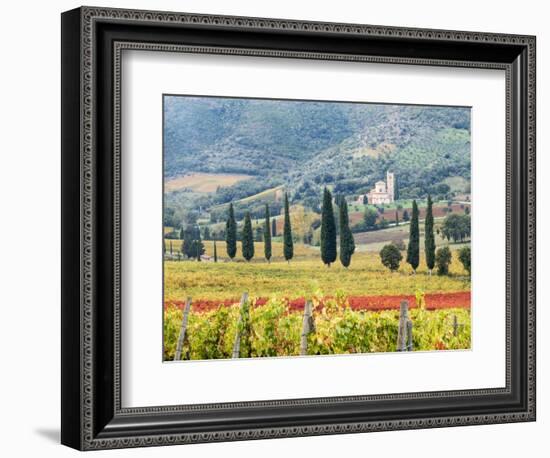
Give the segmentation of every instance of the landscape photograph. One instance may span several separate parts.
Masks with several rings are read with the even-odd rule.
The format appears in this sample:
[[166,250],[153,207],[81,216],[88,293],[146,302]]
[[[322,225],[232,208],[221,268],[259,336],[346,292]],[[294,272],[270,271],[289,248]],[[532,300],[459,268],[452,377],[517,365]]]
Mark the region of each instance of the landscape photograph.
[[395,352],[469,350],[471,346],[471,221],[473,210],[471,187],[471,107],[176,95],[163,95],[163,220],[162,224],[163,288],[163,361],[334,355]]

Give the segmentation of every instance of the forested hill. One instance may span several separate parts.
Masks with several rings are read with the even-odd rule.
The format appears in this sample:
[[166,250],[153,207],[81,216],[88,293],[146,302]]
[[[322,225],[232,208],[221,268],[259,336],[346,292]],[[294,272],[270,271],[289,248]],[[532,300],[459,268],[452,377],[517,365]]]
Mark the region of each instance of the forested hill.
[[298,189],[303,184],[339,183],[352,192],[381,178],[389,168],[398,175],[402,192],[420,195],[428,186],[437,184],[448,177],[458,176],[470,180],[470,108],[368,104],[360,103],[313,102],[256,99],[237,99],[208,97],[164,96],[164,132],[165,178],[192,172],[229,173],[244,173],[257,176],[257,181],[271,185],[286,184]]

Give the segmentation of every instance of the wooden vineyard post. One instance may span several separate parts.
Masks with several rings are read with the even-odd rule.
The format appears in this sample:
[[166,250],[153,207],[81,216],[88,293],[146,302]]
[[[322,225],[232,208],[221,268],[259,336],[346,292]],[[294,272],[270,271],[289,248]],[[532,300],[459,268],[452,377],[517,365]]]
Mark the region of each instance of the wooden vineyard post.
[[184,343],[189,314],[190,309],[192,300],[191,296],[187,298],[183,312],[183,316],[178,340],[177,344],[176,351],[174,358],[174,361],[179,361],[181,358],[182,351]]
[[413,328],[413,324],[411,319],[407,319],[407,346],[406,351],[412,351],[413,347],[413,343],[412,338],[413,334],[412,333]]
[[308,343],[307,338],[310,333],[314,332],[314,324],[312,312],[312,302],[308,300],[305,303],[304,307],[303,324],[301,338],[300,355],[307,355],[307,349]]
[[408,301],[405,300],[400,303],[400,312],[398,329],[397,346],[397,351],[412,351],[412,322],[408,315]]
[[248,300],[248,293],[244,292],[241,299],[240,306],[240,312],[237,326],[237,330],[233,347],[232,358],[239,358],[240,354],[240,341],[241,337],[239,328],[242,321],[242,311],[244,306]]
[[455,338],[458,334],[458,325],[457,316],[455,315],[453,315],[453,335]]

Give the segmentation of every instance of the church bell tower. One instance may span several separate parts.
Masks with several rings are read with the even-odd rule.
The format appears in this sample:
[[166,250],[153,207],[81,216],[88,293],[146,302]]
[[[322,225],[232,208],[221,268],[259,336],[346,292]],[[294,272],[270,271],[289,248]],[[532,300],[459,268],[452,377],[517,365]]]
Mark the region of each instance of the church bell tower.
[[390,201],[390,202],[394,202],[395,197],[394,186],[394,175],[393,173],[388,171],[387,174],[387,180],[386,178],[387,184],[387,191]]

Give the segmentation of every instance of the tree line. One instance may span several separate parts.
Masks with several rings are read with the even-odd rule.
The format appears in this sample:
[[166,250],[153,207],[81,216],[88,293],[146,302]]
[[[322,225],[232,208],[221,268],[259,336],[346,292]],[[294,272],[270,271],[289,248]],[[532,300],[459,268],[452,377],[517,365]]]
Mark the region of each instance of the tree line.
[[[339,234],[340,261],[345,268],[349,267],[355,248],[354,238],[349,223],[348,206],[344,199],[339,200],[337,207],[339,212],[338,217],[339,230],[337,234],[332,195],[326,187],[323,192],[323,197],[321,213],[321,239],[320,244],[321,258],[324,264],[329,266],[336,261],[338,249],[337,237]],[[289,264],[294,256],[294,247],[288,195],[285,192],[284,201],[283,232],[283,257]],[[230,202],[225,229],[226,252],[231,261],[235,258],[237,251],[237,224],[233,204]],[[255,255],[254,237],[252,228],[251,215],[245,212],[241,241],[242,245],[242,257],[249,262]],[[264,244],[264,257],[268,263],[272,256],[272,248],[271,237],[277,234],[275,220],[271,220],[269,205],[265,204],[263,240]]]
[[[347,201],[339,196],[334,200],[329,189],[325,187],[323,191],[320,230],[320,254],[322,262],[329,268],[338,258],[344,267],[348,268],[356,248],[349,220]],[[245,212],[241,235],[237,236],[237,223],[233,203],[230,203],[225,228],[225,240],[227,256],[233,261],[237,253],[237,243],[240,238],[242,246],[242,256],[248,262],[256,256],[255,239],[250,212]],[[433,202],[428,195],[425,222],[424,254],[430,276],[435,266],[439,275],[447,274],[452,258],[451,250],[447,246],[436,249],[434,230]],[[413,199],[409,230],[409,241],[406,254],[406,260],[415,274],[420,262],[419,211],[417,201]],[[179,236],[182,241],[181,254],[186,258],[200,260],[205,251],[199,225],[181,227]],[[470,236],[470,214],[456,215],[446,217],[442,227],[437,229],[438,234],[449,240],[462,241]],[[290,263],[294,255],[294,246],[288,194],[284,193],[283,254],[285,260]],[[276,220],[271,218],[269,205],[265,203],[263,230],[264,251],[263,256],[269,264],[272,257],[272,237],[277,235]],[[380,252],[382,264],[392,271],[398,270],[403,257],[399,248],[394,243],[384,246]],[[459,259],[466,270],[470,273],[470,247],[464,247],[459,252]],[[214,261],[218,261],[216,240],[214,238]],[[209,238],[208,228],[205,228],[204,238]],[[333,200],[338,209],[338,216],[335,215]],[[172,245],[170,241],[170,254],[172,255]],[[163,250],[166,252],[166,242]],[[398,220],[396,213],[396,225]]]
[[[449,272],[449,266],[452,260],[452,253],[448,246],[441,247],[436,249],[434,230],[433,205],[431,196],[428,196],[427,207],[425,221],[425,230],[424,251],[426,263],[430,276],[435,266],[437,270],[438,275],[447,275]],[[406,262],[412,267],[414,274],[419,266],[420,258],[419,210],[415,199],[413,200],[412,207],[412,213],[409,230],[409,242],[407,247]],[[389,244],[384,246],[380,252],[380,257],[383,265],[392,271],[396,271],[399,267],[402,257],[401,250],[394,244]],[[446,218],[442,231],[444,235],[457,224],[459,226],[457,239],[464,240],[460,238],[460,234],[470,234],[469,223],[469,215],[452,215]],[[470,275],[471,269],[471,251],[470,247],[463,247],[459,252],[459,260]],[[467,221],[468,229],[463,229]],[[443,236],[447,238],[453,238],[445,235]]]

